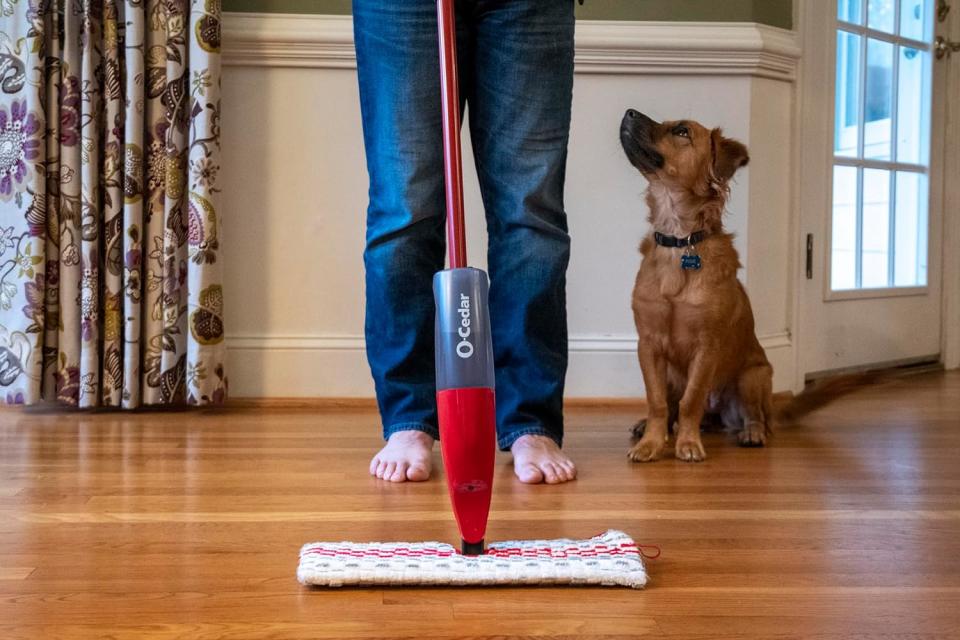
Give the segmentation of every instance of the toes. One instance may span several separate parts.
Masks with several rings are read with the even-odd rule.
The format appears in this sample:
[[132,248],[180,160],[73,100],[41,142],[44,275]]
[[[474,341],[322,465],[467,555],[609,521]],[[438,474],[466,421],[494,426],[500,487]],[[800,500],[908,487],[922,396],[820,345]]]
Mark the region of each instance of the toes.
[[568,460],[563,460],[559,465],[563,472],[564,476],[567,481],[571,481],[575,479],[577,475],[576,467],[572,461]]
[[407,479],[414,482],[421,482],[429,479],[430,471],[424,464],[418,463],[414,463],[409,466],[406,473]]
[[387,479],[392,472],[391,467],[395,464],[388,461],[384,461],[380,467],[378,477],[381,479]]
[[628,453],[628,458],[635,462],[651,462],[660,458],[665,444],[662,441],[642,440],[632,447]]
[[381,474],[377,475],[382,479],[389,479],[393,474],[396,468],[396,462],[391,462],[385,463],[381,470]]
[[402,482],[406,480],[407,474],[408,463],[404,462],[398,462],[393,473],[387,478],[392,482]]
[[541,465],[541,469],[543,473],[544,479],[547,484],[556,484],[562,482],[559,470],[555,464],[551,462],[546,462]]
[[370,463],[369,469],[369,473],[374,476],[377,476],[377,471],[381,464],[379,457],[375,456]]
[[677,459],[689,462],[699,462],[705,459],[706,455],[701,441],[682,441],[677,443],[675,455]]
[[762,436],[755,436],[754,434],[742,433],[739,436],[739,444],[743,447],[763,447],[765,444],[765,438]]
[[515,467],[515,473],[521,482],[528,484],[536,484],[544,482],[544,475],[534,464],[523,464]]
[[374,475],[379,479],[383,479],[386,467],[387,467],[387,462],[382,460],[381,459],[378,463],[375,474]]
[[765,445],[766,441],[766,430],[765,425],[758,423],[752,423],[745,426],[738,436],[739,444],[745,447],[761,447]]
[[514,455],[515,474],[523,483],[534,484],[539,483],[556,484],[570,481],[576,478],[576,468],[572,461],[563,454],[555,441],[547,436],[537,435],[524,435],[515,442],[511,448]]

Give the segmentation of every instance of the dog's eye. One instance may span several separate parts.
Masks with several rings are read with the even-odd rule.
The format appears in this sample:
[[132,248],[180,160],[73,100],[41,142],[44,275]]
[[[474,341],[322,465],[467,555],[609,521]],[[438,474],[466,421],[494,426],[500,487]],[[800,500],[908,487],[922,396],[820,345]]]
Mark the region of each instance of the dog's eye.
[[682,137],[689,138],[689,130],[686,126],[682,125],[678,125],[672,129],[672,134],[676,136]]

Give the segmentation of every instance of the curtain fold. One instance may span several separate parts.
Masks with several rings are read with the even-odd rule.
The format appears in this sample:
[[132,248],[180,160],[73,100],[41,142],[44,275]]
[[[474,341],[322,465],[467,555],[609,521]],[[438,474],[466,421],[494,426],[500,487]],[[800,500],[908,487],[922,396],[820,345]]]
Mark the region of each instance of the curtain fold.
[[167,404],[221,404],[227,396],[217,182],[220,165],[220,0],[0,0],[0,398],[8,404],[36,403],[45,398],[81,408],[103,406],[131,408]]

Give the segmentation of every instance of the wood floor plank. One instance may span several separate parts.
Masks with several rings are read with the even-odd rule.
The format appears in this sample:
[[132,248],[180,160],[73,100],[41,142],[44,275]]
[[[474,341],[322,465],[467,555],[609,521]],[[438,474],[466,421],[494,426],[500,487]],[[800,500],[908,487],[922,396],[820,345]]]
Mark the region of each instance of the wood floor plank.
[[631,464],[625,457],[637,404],[569,405],[567,447],[581,469],[577,483],[534,488],[514,481],[508,454],[499,454],[488,539],[590,536],[607,527],[621,528],[662,550],[661,558],[648,562],[651,584],[643,591],[604,588],[448,589],[426,588],[314,590],[298,586],[294,577],[299,545],[316,540],[456,540],[441,472],[429,483],[397,486],[368,477],[366,463],[379,442],[377,414],[363,403],[281,405],[271,402],[197,413],[64,413],[48,410],[4,409],[0,418],[0,638],[232,639],[289,638],[751,638],[842,640],[960,639],[960,372],[923,374],[862,390],[778,431],[768,449],[740,449],[729,434],[706,433],[707,461],[696,466],[667,459],[648,465]]
[[37,569],[34,567],[12,566],[0,566],[0,581],[15,581],[24,580],[32,574]]

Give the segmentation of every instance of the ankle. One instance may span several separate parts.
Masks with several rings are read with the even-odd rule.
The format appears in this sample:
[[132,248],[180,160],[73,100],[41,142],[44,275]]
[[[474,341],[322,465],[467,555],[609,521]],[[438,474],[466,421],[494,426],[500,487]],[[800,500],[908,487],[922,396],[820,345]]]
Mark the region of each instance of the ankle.
[[436,439],[430,434],[420,430],[412,429],[408,430],[402,430],[393,432],[386,440],[390,443],[397,442],[397,443],[421,445],[428,447],[432,447]]
[[521,435],[511,444],[510,449],[528,447],[547,447],[561,449],[560,443],[552,437],[544,434],[535,433],[533,434],[525,434]]

